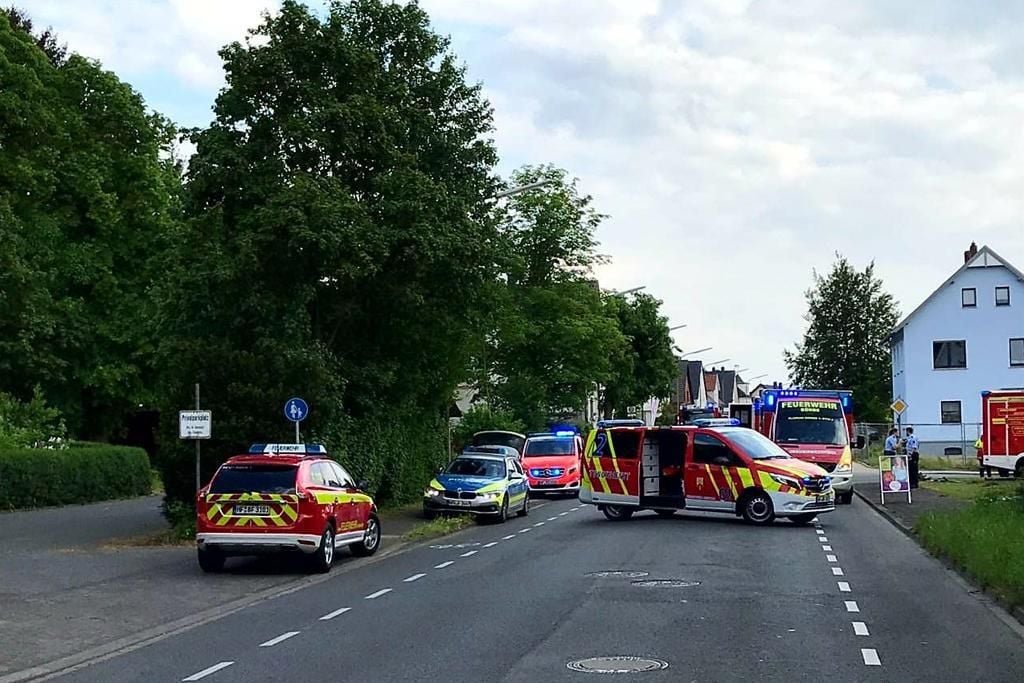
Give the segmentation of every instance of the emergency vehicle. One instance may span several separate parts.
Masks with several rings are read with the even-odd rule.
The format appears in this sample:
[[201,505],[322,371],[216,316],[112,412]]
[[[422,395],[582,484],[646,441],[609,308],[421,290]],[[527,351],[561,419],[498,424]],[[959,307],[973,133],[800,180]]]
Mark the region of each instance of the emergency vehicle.
[[766,389],[760,398],[754,402],[753,428],[776,443],[794,458],[814,463],[830,474],[838,502],[848,504],[853,501],[853,447],[863,448],[864,436],[858,436],[854,444],[854,410],[852,392],[843,390],[774,389]]
[[531,492],[535,494],[567,494],[574,497],[578,494],[581,477],[581,469],[583,450],[583,442],[577,431],[566,429],[552,432],[528,434],[525,444],[522,463],[527,476]]
[[1012,473],[1019,477],[1024,477],[1024,389],[1005,389],[996,391],[987,391],[982,393],[982,466],[994,468],[1004,475]]
[[423,507],[424,516],[430,520],[442,513],[467,513],[479,519],[491,519],[498,522],[505,522],[513,511],[519,516],[529,515],[529,486],[518,457],[479,452],[466,452],[456,458],[433,479],[424,490]]
[[232,457],[219,467],[209,483],[197,493],[196,541],[199,566],[208,573],[221,570],[227,556],[264,554],[270,552],[298,552],[309,558],[318,572],[330,572],[338,548],[349,546],[355,555],[370,556],[378,550],[381,540],[381,526],[374,500],[365,492],[366,484],[356,482],[340,464],[329,458],[325,446],[312,444],[253,444],[247,453]]
[[584,466],[579,498],[581,502],[596,505],[610,521],[626,520],[639,510],[654,510],[658,515],[669,516],[681,509],[739,515],[753,524],[769,524],[777,517],[788,518],[796,524],[807,524],[819,514],[834,510],[835,498],[829,475],[816,465],[792,458],[776,444],[756,431],[738,426],[736,419],[699,420],[694,426],[648,427],[638,420],[629,424],[600,422],[588,436],[584,454]]

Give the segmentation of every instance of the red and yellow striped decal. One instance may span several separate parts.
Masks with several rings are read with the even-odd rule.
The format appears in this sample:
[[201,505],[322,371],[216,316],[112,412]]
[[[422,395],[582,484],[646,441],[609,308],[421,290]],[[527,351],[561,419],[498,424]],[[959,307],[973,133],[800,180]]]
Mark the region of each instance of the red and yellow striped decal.
[[[298,520],[298,495],[289,494],[234,493],[236,494],[207,494],[207,519],[216,526],[227,527],[242,527],[251,526],[260,528],[289,526]],[[267,503],[270,509],[270,515],[234,515],[234,506],[241,503]]]

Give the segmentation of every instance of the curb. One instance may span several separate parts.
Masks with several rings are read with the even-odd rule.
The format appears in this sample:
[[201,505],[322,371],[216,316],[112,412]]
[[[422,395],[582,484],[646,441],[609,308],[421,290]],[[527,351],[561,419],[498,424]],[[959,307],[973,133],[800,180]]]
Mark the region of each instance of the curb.
[[1024,633],[1020,630],[1024,625],[1024,608],[1010,606],[1003,599],[978,585],[970,574],[945,558],[934,554],[922,544],[914,530],[903,523],[882,506],[860,492],[854,487],[855,494],[878,514],[889,522],[897,529],[913,540],[922,550],[956,576],[970,592],[982,594],[988,607],[997,613],[1002,621],[1013,628],[1024,639]]

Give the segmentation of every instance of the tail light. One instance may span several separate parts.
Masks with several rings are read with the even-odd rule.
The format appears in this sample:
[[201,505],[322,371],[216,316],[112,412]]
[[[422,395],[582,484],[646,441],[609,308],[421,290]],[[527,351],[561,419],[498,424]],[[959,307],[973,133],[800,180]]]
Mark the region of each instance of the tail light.
[[301,486],[296,488],[296,493],[298,497],[299,502],[306,502],[310,503],[315,502],[315,498],[313,494]]

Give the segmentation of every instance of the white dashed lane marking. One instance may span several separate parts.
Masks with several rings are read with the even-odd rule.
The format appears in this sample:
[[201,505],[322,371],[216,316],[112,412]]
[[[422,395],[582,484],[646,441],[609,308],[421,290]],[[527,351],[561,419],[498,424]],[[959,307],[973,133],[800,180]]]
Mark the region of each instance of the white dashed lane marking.
[[510,534],[504,537],[503,536],[503,540],[510,540],[514,538],[515,538],[515,534]]
[[856,601],[844,601],[845,607],[848,612],[855,613],[859,613],[860,611],[859,607]]
[[556,521],[557,520],[557,516],[552,516],[547,519],[548,522]]
[[563,512],[559,513],[559,516],[566,516],[568,513],[568,511]]
[[404,582],[409,583],[413,582],[427,575],[424,573],[417,573],[405,579],[404,578]]
[[297,631],[290,631],[260,644],[259,647],[272,647],[293,637],[301,633]]
[[824,535],[825,532],[819,528],[815,532],[819,535]]
[[819,541],[823,543],[829,543],[829,541],[825,536],[821,536],[820,538],[819,536]]
[[851,588],[849,583],[844,581],[839,581],[841,582],[837,582],[838,587],[841,592],[851,592]]
[[183,679],[183,682],[189,682],[198,681],[210,675],[230,666],[235,662],[232,661],[224,661]]
[[869,634],[868,628],[864,622],[854,621],[856,622],[852,622],[855,634],[859,636],[868,636]]
[[392,588],[386,588],[375,592],[365,597],[365,599],[369,600],[376,599],[392,591]]
[[825,551],[829,552],[833,550],[831,546],[829,545],[823,545],[822,548]]
[[519,532],[520,534],[529,532],[532,529],[528,528],[526,528],[519,530]]
[[446,561],[435,566],[434,568],[437,569],[443,569],[455,563],[452,561]]
[[351,610],[352,609],[348,607],[344,607],[329,613],[319,618],[319,620],[324,621],[328,621],[333,619]]
[[862,648],[861,652],[865,665],[872,666],[881,666],[881,662],[876,650],[872,648]]
[[831,563],[837,562],[837,556],[835,555],[830,554],[826,556],[827,561]]
[[491,542],[484,545],[483,548],[490,548],[495,546],[499,543],[496,540],[495,542]]
[[470,557],[476,554],[479,551],[473,550],[466,552],[459,556],[464,558],[466,557]]
[[535,527],[539,527],[544,525],[546,523],[542,521],[543,522],[538,522],[533,525]]
[[841,568],[837,567],[832,567],[832,574],[835,576],[843,576],[844,574],[843,570]]

